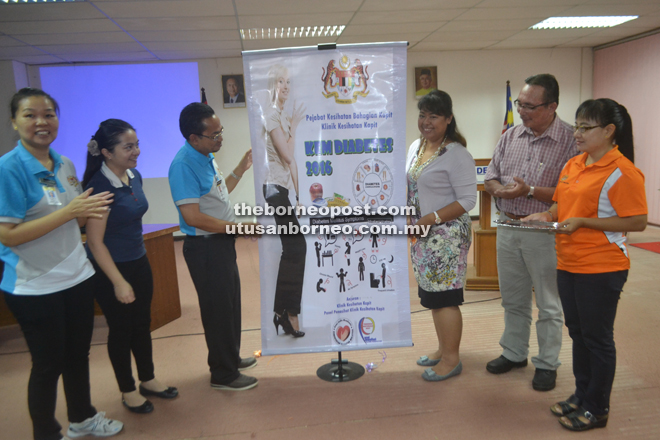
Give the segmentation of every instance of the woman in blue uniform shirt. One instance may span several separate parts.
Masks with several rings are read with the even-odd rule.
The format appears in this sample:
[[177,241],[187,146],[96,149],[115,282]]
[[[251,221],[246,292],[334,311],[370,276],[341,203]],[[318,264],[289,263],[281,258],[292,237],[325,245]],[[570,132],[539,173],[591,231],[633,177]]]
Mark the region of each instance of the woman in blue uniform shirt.
[[[155,378],[150,331],[153,279],[143,240],[142,219],[148,208],[148,203],[142,188],[142,177],[135,168],[140,151],[139,144],[135,130],[129,123],[116,119],[109,119],[101,123],[88,145],[87,164],[83,180],[84,188],[94,187],[94,192],[108,191],[114,194],[114,202],[110,211],[100,219],[92,219],[87,224],[87,242],[88,254],[96,270],[96,299],[104,313],[109,327],[108,352],[122,396],[122,402],[130,411],[138,413],[150,413],[155,407],[145,396],[153,396],[170,399],[179,395],[176,388],[164,386]],[[140,386],[136,389],[131,367],[131,351],[135,358]]]
[[[56,440],[90,435],[109,436],[120,432],[124,424],[106,418],[91,405],[88,358],[93,328],[93,298],[91,277],[95,273],[84,252],[79,229],[88,218],[102,217],[113,197],[105,191],[90,197],[91,189],[82,193],[73,163],[49,147],[59,134],[58,105],[54,99],[39,89],[23,88],[13,96],[10,106],[12,124],[20,139],[16,147],[0,159],[0,257],[5,264],[1,286],[6,302],[22,329],[32,357],[32,368],[28,385],[28,404],[35,440]],[[70,424],[66,438],[61,435],[61,427],[55,417],[58,382],[62,375]]]

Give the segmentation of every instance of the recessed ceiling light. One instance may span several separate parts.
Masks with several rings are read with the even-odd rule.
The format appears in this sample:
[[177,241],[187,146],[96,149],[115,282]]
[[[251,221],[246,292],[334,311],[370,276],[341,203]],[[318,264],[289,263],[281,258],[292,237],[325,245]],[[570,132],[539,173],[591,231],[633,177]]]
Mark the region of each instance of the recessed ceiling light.
[[300,38],[323,37],[335,37],[340,35],[346,27],[343,25],[330,25],[328,26],[313,26],[291,27],[260,28],[244,29],[240,29],[241,38],[244,40],[271,39]]
[[577,17],[551,17],[532,26],[528,29],[556,29],[581,28],[612,27],[626,22],[638,18],[638,16],[581,16]]

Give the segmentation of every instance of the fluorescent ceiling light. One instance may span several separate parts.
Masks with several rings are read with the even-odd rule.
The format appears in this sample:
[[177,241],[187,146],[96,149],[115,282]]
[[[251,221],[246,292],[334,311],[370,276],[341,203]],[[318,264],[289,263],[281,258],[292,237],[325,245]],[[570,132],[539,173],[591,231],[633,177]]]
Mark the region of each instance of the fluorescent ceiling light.
[[271,39],[300,38],[323,37],[336,37],[340,35],[346,27],[343,25],[331,25],[327,26],[315,26],[262,28],[240,29],[241,38],[244,40]]
[[626,22],[638,18],[638,16],[581,16],[577,17],[551,17],[532,26],[528,29],[555,29],[578,28],[612,27]]

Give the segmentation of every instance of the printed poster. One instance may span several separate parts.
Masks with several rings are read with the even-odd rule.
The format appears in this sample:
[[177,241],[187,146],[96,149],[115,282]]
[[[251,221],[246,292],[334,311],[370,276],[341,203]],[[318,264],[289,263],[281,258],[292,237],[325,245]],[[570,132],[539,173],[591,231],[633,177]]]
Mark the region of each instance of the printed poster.
[[319,50],[315,47],[243,52],[245,80],[253,154],[257,206],[279,215],[256,216],[258,222],[271,230],[288,231],[280,235],[266,234],[259,240],[262,332],[262,354],[267,355],[294,353],[347,351],[412,345],[409,299],[408,247],[405,232],[406,217],[398,209],[406,206],[405,136],[406,42],[339,46],[332,50]]

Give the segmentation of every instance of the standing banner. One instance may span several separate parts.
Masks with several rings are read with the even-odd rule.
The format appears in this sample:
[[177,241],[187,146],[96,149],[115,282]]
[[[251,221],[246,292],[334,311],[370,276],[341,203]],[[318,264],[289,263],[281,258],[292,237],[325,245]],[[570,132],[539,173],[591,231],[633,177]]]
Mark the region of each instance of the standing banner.
[[399,209],[406,206],[405,142],[406,42],[338,46],[327,51],[312,47],[243,52],[245,80],[253,156],[257,207],[254,213],[267,232],[259,241],[262,332],[262,353],[266,355],[295,353],[343,351],[412,345],[409,290],[408,247],[405,231],[406,218]]

